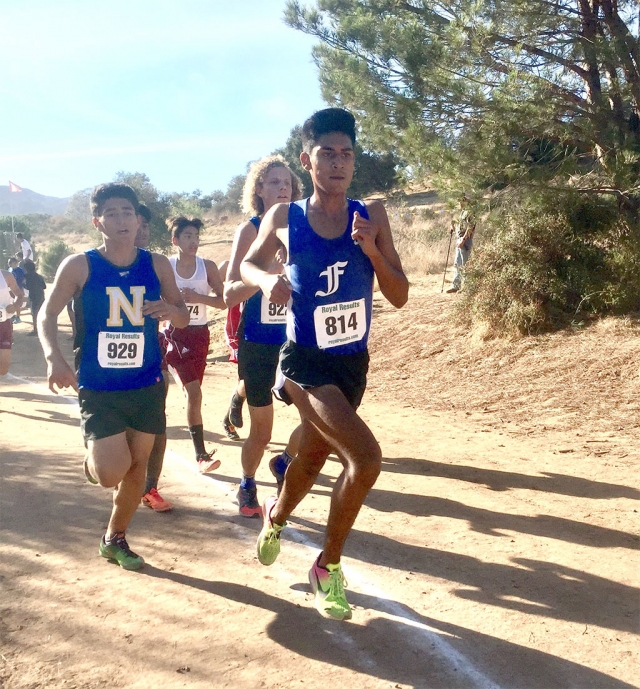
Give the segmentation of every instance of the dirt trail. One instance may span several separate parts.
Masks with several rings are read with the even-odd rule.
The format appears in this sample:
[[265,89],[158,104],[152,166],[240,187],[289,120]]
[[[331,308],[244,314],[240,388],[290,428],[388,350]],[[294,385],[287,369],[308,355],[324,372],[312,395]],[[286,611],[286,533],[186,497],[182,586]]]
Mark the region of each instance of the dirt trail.
[[[130,544],[148,561],[142,573],[126,573],[97,556],[98,541],[109,514],[111,492],[86,484],[81,471],[82,444],[74,401],[52,395],[43,387],[45,370],[37,340],[26,335],[29,325],[18,326],[11,374],[0,383],[0,569],[2,589],[0,608],[0,687],[13,688],[210,687],[379,687],[638,687],[640,613],[637,452],[593,454],[587,437],[577,440],[566,427],[529,430],[525,419],[491,414],[472,407],[463,412],[430,396],[425,362],[381,347],[386,338],[413,320],[381,308],[375,327],[383,330],[373,347],[371,387],[361,410],[383,447],[384,471],[370,495],[349,540],[344,561],[355,618],[343,624],[321,619],[313,608],[306,575],[321,542],[332,483],[340,469],[334,459],[291,520],[279,560],[270,568],[261,567],[253,553],[260,522],[239,517],[233,499],[240,474],[240,445],[222,438],[220,422],[236,371],[214,351],[204,382],[206,443],[216,445],[223,465],[212,479],[195,474],[181,395],[173,385],[168,400],[169,448],[160,489],[176,508],[162,515],[140,507],[129,531]],[[272,448],[279,451],[296,422],[295,411],[278,405]],[[257,476],[261,495],[275,488],[265,461]],[[417,295],[437,316],[439,295],[432,290]],[[484,383],[487,394],[495,393],[488,378]],[[68,327],[61,336],[69,351]]]

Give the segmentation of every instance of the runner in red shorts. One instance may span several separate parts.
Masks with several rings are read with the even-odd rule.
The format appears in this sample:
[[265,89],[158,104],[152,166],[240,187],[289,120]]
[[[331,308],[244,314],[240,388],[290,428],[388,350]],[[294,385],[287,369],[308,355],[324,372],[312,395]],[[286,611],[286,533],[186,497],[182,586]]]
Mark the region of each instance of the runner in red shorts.
[[190,219],[181,216],[169,218],[166,222],[172,236],[172,242],[179,252],[170,259],[177,282],[190,313],[189,327],[180,329],[170,325],[162,331],[167,363],[175,379],[181,384],[187,399],[187,420],[199,469],[203,474],[220,467],[220,460],[211,458],[215,451],[207,452],[204,445],[204,432],[201,408],[202,402],[201,386],[205,369],[210,337],[207,321],[207,306],[225,309],[222,281],[215,263],[197,256],[199,244],[199,234],[203,224],[199,218]]
[[11,351],[13,339],[13,332],[12,317],[16,312],[23,299],[23,292],[18,285],[13,275],[8,271],[0,270],[0,375],[7,375],[11,360]]

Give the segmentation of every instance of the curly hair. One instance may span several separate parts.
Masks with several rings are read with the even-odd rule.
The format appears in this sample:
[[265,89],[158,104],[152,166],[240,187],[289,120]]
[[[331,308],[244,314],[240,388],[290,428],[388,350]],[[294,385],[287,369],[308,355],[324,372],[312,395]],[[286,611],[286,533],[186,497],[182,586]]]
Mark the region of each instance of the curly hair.
[[302,196],[302,182],[289,166],[286,160],[280,155],[273,155],[261,159],[255,162],[250,166],[243,189],[242,204],[242,209],[244,213],[255,215],[260,217],[264,214],[265,210],[263,201],[257,193],[264,181],[265,177],[270,170],[277,167],[282,167],[288,170],[291,176],[292,186],[292,201],[299,200]]
[[171,235],[172,239],[179,238],[183,231],[190,226],[194,227],[199,233],[203,226],[203,222],[198,218],[194,218],[190,219],[184,216],[174,216],[166,219],[165,223]]

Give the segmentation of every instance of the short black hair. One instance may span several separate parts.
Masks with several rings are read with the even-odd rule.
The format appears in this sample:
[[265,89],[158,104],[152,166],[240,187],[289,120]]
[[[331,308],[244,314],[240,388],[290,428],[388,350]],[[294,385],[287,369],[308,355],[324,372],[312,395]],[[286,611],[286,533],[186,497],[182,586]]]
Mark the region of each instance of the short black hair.
[[96,186],[91,195],[90,202],[90,208],[94,218],[99,217],[106,201],[112,198],[123,198],[131,202],[134,208],[138,210],[139,202],[136,193],[132,187],[123,183],[107,183]]
[[35,264],[32,260],[28,259],[26,259],[23,263],[23,268],[26,273],[34,273],[36,272],[36,268]]
[[9,267],[13,262],[18,263],[18,259],[14,256],[12,256],[8,258],[8,263]]
[[151,212],[147,206],[143,204],[139,204],[137,211],[137,214],[143,217],[148,222],[152,221],[151,220]]
[[356,138],[355,119],[353,115],[346,110],[339,108],[328,108],[316,112],[304,122],[301,133],[303,150],[309,154],[312,148],[316,145],[320,137],[329,133],[338,132],[347,135],[355,146]]
[[203,222],[198,218],[194,218],[190,219],[184,216],[179,216],[175,217],[170,217],[166,219],[165,223],[173,238],[179,238],[183,231],[190,226],[194,227],[199,233],[203,226]]
[[16,238],[23,239],[24,237],[23,233],[19,232],[17,233],[16,234]]

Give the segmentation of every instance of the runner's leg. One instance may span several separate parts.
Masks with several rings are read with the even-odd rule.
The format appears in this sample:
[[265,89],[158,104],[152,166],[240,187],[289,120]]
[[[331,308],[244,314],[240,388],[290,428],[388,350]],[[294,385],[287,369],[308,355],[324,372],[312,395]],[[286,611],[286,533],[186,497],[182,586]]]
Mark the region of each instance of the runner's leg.
[[[339,389],[332,384],[304,390],[287,379],[285,389],[300,412],[304,425],[300,448],[297,458],[292,462],[286,474],[283,490],[271,513],[272,522],[282,524],[311,487],[324,463],[331,448],[337,453],[343,464],[343,469],[333,489],[323,552],[318,564],[322,567],[339,563],[345,541],[368,493],[379,475],[381,464],[381,452],[378,444],[370,429],[358,415]],[[314,436],[308,424],[316,431]]]
[[11,361],[11,349],[0,349],[0,375],[4,375],[8,373]]
[[139,504],[143,493],[147,461],[154,442],[155,436],[150,434],[128,429],[126,433],[126,441],[129,449],[130,467],[118,485],[114,493],[113,508],[107,534],[107,538],[116,533],[125,532]]
[[184,385],[184,389],[187,399],[187,422],[189,427],[201,425],[203,424],[203,420],[201,411],[202,399],[202,394],[201,385],[199,380],[195,380]]
[[253,477],[258,468],[266,447],[271,439],[274,415],[273,404],[269,404],[271,405],[258,407],[248,406],[249,410],[251,425],[249,434],[243,445],[241,453],[241,460],[243,475],[249,477]]

